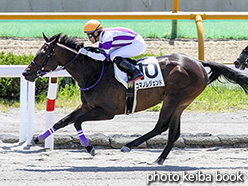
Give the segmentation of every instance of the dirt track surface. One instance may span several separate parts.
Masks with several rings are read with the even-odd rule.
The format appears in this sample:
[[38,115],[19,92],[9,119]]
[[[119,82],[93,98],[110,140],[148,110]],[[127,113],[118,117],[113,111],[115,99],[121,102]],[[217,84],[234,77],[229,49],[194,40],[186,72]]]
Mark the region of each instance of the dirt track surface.
[[[1,160],[0,171],[0,184],[6,186],[23,186],[25,185],[48,186],[52,185],[57,186],[79,185],[90,186],[128,186],[132,185],[141,186],[145,186],[148,182],[151,185],[165,185],[165,184],[197,186],[204,183],[209,186],[214,185],[247,185],[248,177],[248,153],[247,149],[216,148],[200,149],[186,149],[188,150],[175,149],[170,153],[169,158],[165,161],[163,166],[152,164],[162,151],[160,150],[151,149],[139,150],[134,150],[129,153],[123,153],[118,150],[105,149],[97,150],[96,156],[92,157],[81,150],[61,150],[47,151],[37,146],[25,149],[25,146],[0,144],[0,156]],[[168,181],[170,176],[171,181]]]
[[[209,186],[213,185],[247,185],[248,179],[248,153],[247,148],[225,148],[217,146],[210,148],[186,148],[182,149],[174,148],[169,155],[163,166],[152,164],[158,157],[163,149],[135,149],[128,153],[123,153],[118,149],[96,149],[96,156],[92,157],[82,149],[63,149],[51,151],[37,146],[27,147],[26,144],[20,144],[2,143],[0,139],[0,185],[9,186],[22,186],[27,185],[48,186],[52,185],[57,186],[79,185],[92,186],[131,186],[129,185],[145,186],[151,180],[150,185],[161,185],[170,184],[186,186],[198,186],[204,183]],[[241,113],[198,113],[184,112],[182,119],[182,133],[202,133],[207,132],[213,134],[247,134],[247,112]],[[82,126],[86,135],[94,133],[113,134],[143,134],[152,129],[157,120],[158,113],[142,112],[127,116],[118,116],[114,119],[110,121],[92,122],[87,122]],[[18,135],[18,111],[13,111],[6,113],[0,113],[1,117],[0,128],[2,134],[10,134]],[[35,133],[39,133],[44,131],[45,114],[43,110],[35,113]],[[76,134],[75,128],[71,125],[56,132],[56,135],[69,135]],[[211,178],[211,181],[193,181],[200,175]],[[164,181],[169,174],[175,179],[180,178],[178,182],[170,181]],[[62,118],[66,113],[56,113],[55,121]],[[216,175],[222,175],[224,179],[232,178],[233,181],[218,182],[221,176]],[[188,179],[191,174],[194,178]],[[237,176],[241,176],[240,180]]]
[[[241,50],[248,45],[248,40],[205,40],[205,61],[227,62],[231,62],[236,59]],[[196,39],[175,39],[174,45],[170,45],[168,39],[146,39],[147,47],[146,52],[152,53],[156,55],[164,54],[177,53],[183,53],[192,57],[198,58],[198,43]],[[33,38],[0,38],[0,51],[8,52],[12,52],[16,54],[31,54],[35,55],[38,50],[42,45],[45,41],[43,39]],[[85,46],[92,46],[87,40],[82,40],[85,44]],[[98,45],[93,45],[94,46]]]

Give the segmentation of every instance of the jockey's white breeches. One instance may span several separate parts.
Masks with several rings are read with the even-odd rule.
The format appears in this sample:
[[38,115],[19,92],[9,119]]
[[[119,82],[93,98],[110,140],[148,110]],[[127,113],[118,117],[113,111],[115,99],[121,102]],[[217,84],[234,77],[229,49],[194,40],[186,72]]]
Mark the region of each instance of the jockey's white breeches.
[[146,49],[146,44],[143,38],[143,37],[138,34],[135,38],[131,44],[124,46],[119,48],[111,49],[109,53],[111,61],[113,61],[115,57],[119,56],[124,58],[128,58],[137,56],[144,53]]

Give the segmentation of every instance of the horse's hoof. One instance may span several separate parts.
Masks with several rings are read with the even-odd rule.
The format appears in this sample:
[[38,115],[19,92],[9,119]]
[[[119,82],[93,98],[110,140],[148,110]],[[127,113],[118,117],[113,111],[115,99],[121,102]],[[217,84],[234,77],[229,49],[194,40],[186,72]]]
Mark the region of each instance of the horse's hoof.
[[39,141],[38,137],[37,136],[33,138],[33,141],[35,145],[37,145]]
[[154,163],[154,164],[163,165],[163,164],[165,160],[161,158],[158,158]]
[[87,152],[91,154],[93,156],[95,156],[95,148],[91,146],[87,146],[89,147],[86,147]]
[[121,149],[121,152],[130,152],[131,150],[129,147],[125,146],[124,145]]
[[91,155],[94,156],[95,156],[95,148],[93,146],[90,152]]

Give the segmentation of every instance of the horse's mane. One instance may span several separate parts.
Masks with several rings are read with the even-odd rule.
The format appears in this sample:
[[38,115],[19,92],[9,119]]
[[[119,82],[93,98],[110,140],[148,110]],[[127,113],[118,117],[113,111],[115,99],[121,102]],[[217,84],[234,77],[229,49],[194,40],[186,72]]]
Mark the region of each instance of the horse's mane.
[[[74,37],[68,37],[66,33],[64,36],[60,37],[59,41],[58,41],[59,43],[64,45],[77,51],[82,48],[83,48],[83,46],[86,50],[98,53],[100,53],[104,52],[103,50],[96,47],[84,47],[84,44],[85,43],[81,42]],[[59,35],[61,34],[57,34],[55,35],[50,38],[49,38],[48,42],[50,42],[54,39],[58,37],[58,35]]]
[[60,43],[70,48],[74,49],[78,51],[80,48],[84,47],[84,44],[76,39],[77,38],[69,37],[66,35],[62,36],[59,40],[59,44]]

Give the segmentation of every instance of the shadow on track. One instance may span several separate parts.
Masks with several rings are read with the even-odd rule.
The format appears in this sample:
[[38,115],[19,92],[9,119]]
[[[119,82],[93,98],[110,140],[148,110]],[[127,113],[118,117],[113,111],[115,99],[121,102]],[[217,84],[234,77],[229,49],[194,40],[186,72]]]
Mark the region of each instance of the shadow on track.
[[[108,167],[107,167],[87,166],[85,167],[77,167],[54,169],[19,169],[20,171],[35,172],[59,172],[63,171],[74,172],[131,172],[148,171],[146,172],[153,171],[168,171],[172,172],[183,171],[192,171],[209,170],[213,169],[213,170],[217,169],[218,170],[227,169],[227,167],[201,167],[177,166],[156,166],[140,167],[136,166],[132,167],[112,167],[114,166]],[[248,167],[242,167],[238,166],[240,167],[232,167],[233,171],[234,170],[248,169]]]

